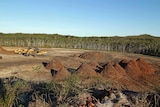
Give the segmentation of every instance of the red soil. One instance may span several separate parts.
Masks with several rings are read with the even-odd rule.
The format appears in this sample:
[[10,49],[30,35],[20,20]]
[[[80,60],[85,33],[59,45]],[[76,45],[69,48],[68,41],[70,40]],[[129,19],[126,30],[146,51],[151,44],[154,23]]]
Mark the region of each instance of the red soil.
[[97,61],[92,61],[88,64],[95,70],[99,70],[103,67],[102,66],[101,67]]
[[46,66],[46,69],[53,69],[57,71],[59,71],[65,66],[63,65],[62,64],[59,60],[55,59],[52,59]]
[[129,60],[131,61],[123,60],[119,62],[121,63],[119,63],[125,70],[128,74],[139,75],[150,74],[154,74],[154,73],[156,70],[149,64],[143,59],[141,58],[136,59],[138,60]]
[[[87,83],[87,82],[96,81],[96,78],[111,80],[111,81],[115,87],[123,88],[136,91],[144,91],[153,89],[158,88],[160,88],[160,75],[156,72],[159,72],[160,67],[159,63],[154,62],[153,64],[149,64],[153,62],[152,61],[151,59],[146,61],[144,59],[140,58],[136,59],[137,55],[136,57],[132,57],[124,55],[118,54],[117,53],[112,55],[112,53],[92,52],[86,52],[77,57],[72,57],[68,56],[64,57],[61,56],[57,57],[53,57],[53,55],[48,56],[48,58],[52,58],[54,58],[49,61],[49,63],[44,64],[46,69],[44,71],[33,74],[32,73],[33,77],[39,77],[39,80],[63,80],[71,75],[69,71],[65,68],[72,68],[75,73],[80,75],[81,81]],[[16,66],[20,64],[24,65],[33,61],[33,65],[35,63],[42,63],[42,61],[46,60],[45,58],[39,59],[38,56],[36,60],[36,58],[26,57],[20,57],[25,59],[19,62],[16,59],[17,62],[13,62]],[[9,54],[14,53],[13,51],[8,51],[3,48],[0,45],[0,54]],[[10,59],[8,62],[4,63],[2,61],[6,62],[3,60],[1,60],[3,66],[9,66],[10,62]],[[31,75],[30,71],[29,74],[25,73],[27,74],[22,74],[24,75]],[[120,60],[124,58],[127,58],[124,60]],[[5,59],[6,55],[4,55],[4,59]],[[1,55],[0,59],[2,59]],[[102,65],[103,63],[103,66],[99,66]],[[16,57],[19,58],[19,56]]]
[[104,53],[100,52],[87,52],[82,54],[78,57],[89,60],[99,60],[103,61],[105,59],[106,55]]
[[141,58],[140,58],[136,60],[137,64],[138,62],[139,68],[142,72],[147,74],[151,74],[155,73],[156,70],[143,59]]
[[113,65],[115,64],[111,62],[110,62],[108,63],[104,66],[104,67],[102,71],[102,76],[106,77],[107,78],[114,79],[112,80],[117,80],[121,75],[115,68]]
[[126,76],[126,73],[125,69],[122,68],[119,64],[120,63],[116,63],[115,62],[114,67],[118,72],[120,74],[120,78]]
[[[108,79],[112,81],[112,85],[119,88],[123,88],[136,91],[144,91],[153,89],[156,85],[156,81],[159,85],[160,81],[159,76],[155,73],[156,69],[150,64],[143,59],[141,58],[136,59],[128,60],[125,59],[118,62],[119,61],[111,61],[107,63],[102,66],[100,66],[98,62],[102,59],[103,60],[104,60],[106,56],[102,53],[98,52],[86,52],[88,53],[81,54],[79,57],[83,58],[89,62],[82,62],[82,63],[77,69],[75,72],[75,73],[80,75],[82,81],[86,83],[90,83],[96,79],[94,78],[100,76],[106,79]],[[53,78],[56,80],[64,80],[62,79],[67,78],[71,75],[64,66],[61,62],[61,61],[54,58],[47,64],[46,68],[52,71],[53,70],[54,72],[57,71],[57,73],[53,74]],[[160,86],[156,86],[159,87],[160,87]]]
[[[85,59],[90,60],[92,61],[88,64],[84,63],[76,70],[82,75],[85,76],[91,75],[89,76],[95,76],[96,74],[97,69],[101,76],[112,81],[113,82],[113,86],[121,88],[123,88],[138,91],[149,90],[155,86],[155,80],[158,84],[160,81],[160,80],[155,72],[156,72],[156,70],[152,65],[148,63],[143,59],[141,58],[129,60],[125,59],[118,62],[118,61],[113,60],[103,65],[105,66],[100,66],[98,62],[103,59],[102,63],[106,57],[107,58],[103,53],[99,52],[87,52],[82,54],[78,57]],[[157,87],[159,87],[158,85]]]
[[46,66],[46,70],[47,69],[51,71],[51,75],[52,75],[54,80],[58,80],[59,81],[63,80],[67,78],[71,75],[69,72],[60,61],[56,59],[52,59]]
[[76,71],[76,73],[80,74],[82,77],[93,77],[97,76],[97,74],[95,70],[94,70],[92,66],[86,63],[81,64],[80,66]]
[[[158,82],[159,80],[157,76],[153,76],[156,75],[155,72],[156,70],[149,64],[143,59],[141,58],[136,59],[138,60],[123,60],[118,63],[116,63],[110,62],[105,65],[103,69],[101,74],[105,77],[112,80],[115,83],[119,85],[119,86],[124,88],[124,87],[128,89],[128,88],[134,90],[151,90],[148,88],[152,85],[149,84],[155,84],[152,82]],[[150,76],[151,76],[156,78],[149,78]]]

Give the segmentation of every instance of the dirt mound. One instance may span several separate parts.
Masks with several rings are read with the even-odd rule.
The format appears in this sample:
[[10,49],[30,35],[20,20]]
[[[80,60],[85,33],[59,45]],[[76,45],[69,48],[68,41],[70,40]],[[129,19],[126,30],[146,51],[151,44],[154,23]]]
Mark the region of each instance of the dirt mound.
[[143,59],[141,58],[139,58],[135,60],[122,60],[119,62],[111,61],[107,63],[102,66],[101,67],[97,61],[92,61],[89,63],[82,63],[78,69],[76,70],[78,74],[85,78],[94,77],[100,74],[102,76],[107,79],[111,80],[111,81],[113,84],[113,86],[125,89],[138,90],[149,90],[150,86],[148,85],[152,84],[153,81],[157,81],[158,79],[153,78],[152,82],[148,82],[148,77],[155,74],[155,69],[148,63]]
[[67,78],[71,75],[68,71],[68,69],[67,71],[64,67],[59,71],[57,71],[57,72],[51,69],[51,73],[53,77],[53,79],[59,81],[63,80]]
[[96,61],[90,61],[92,62],[88,63],[95,71],[99,72],[102,68],[101,64],[100,66],[99,63]]
[[141,58],[136,59],[138,60],[129,60],[131,61],[124,60],[120,61],[120,63],[119,64],[125,69],[127,73],[130,73],[134,75],[140,75],[149,74],[153,74],[156,70],[149,64],[143,59]]
[[143,59],[141,58],[139,58],[135,61],[138,63],[140,70],[142,70],[143,73],[151,74],[155,73],[156,70]]
[[126,72],[124,68],[123,70],[123,67],[118,64],[120,63],[116,63],[113,65],[116,70],[117,70],[120,75],[121,73],[121,77],[122,77],[126,76]]
[[82,54],[78,57],[89,60],[98,60],[103,61],[105,58],[105,54],[101,52],[87,52]]
[[96,80],[95,77],[96,79],[99,75],[100,76],[93,68],[90,64],[86,63],[82,63],[79,67],[75,72],[76,75],[80,75],[78,76],[80,77],[82,84],[86,85],[87,83],[88,85],[93,83],[97,81]]
[[77,73],[84,77],[93,77],[97,76],[97,74],[95,70],[94,70],[92,66],[86,63],[82,63],[78,69],[76,70],[76,74]]
[[14,52],[13,51],[9,51],[5,50],[1,45],[0,47],[0,54],[14,54]]
[[147,78],[151,76],[152,77],[155,75],[156,75],[155,72],[156,70],[148,63],[143,59],[141,58],[139,58],[135,60],[122,60],[118,63],[110,62],[104,65],[102,70],[101,73],[103,77],[113,80],[112,81],[114,85],[116,82],[116,86],[125,87],[126,89],[137,90],[150,90],[150,88],[153,87],[149,84],[155,84],[152,82],[157,81],[157,82],[159,81],[158,78],[154,78],[150,81],[151,78]]
[[46,70],[47,69],[51,71],[51,75],[52,75],[54,80],[59,80],[57,81],[61,80],[65,80],[64,79],[69,77],[71,74],[69,72],[60,61],[56,59],[52,59],[46,66]]
[[59,60],[55,59],[52,59],[46,66],[47,69],[53,69],[57,71],[59,71],[65,66],[63,65],[62,64]]
[[[117,63],[111,62],[110,62],[104,65],[102,70],[101,73],[102,76],[110,80],[111,80],[113,88],[114,87],[116,88],[129,89],[127,88],[132,89],[133,89],[138,85],[133,82],[132,81],[128,76],[128,75],[123,67],[116,62]],[[131,84],[133,85],[130,85]]]
[[[110,62],[105,65],[104,66],[104,67],[102,71],[102,75],[107,78],[109,78],[115,80],[116,80],[122,77],[124,74],[121,74],[118,69],[120,67],[118,65],[112,62]],[[123,69],[122,67],[121,69]],[[125,73],[125,72],[124,71],[124,73]]]
[[129,61],[126,59],[124,59],[119,62],[120,66],[121,66],[125,69]]
[[128,72],[126,73],[132,73],[130,74],[137,75],[142,74],[142,72],[139,67],[138,62],[137,64],[136,60],[130,60],[127,64],[126,69],[124,69]]

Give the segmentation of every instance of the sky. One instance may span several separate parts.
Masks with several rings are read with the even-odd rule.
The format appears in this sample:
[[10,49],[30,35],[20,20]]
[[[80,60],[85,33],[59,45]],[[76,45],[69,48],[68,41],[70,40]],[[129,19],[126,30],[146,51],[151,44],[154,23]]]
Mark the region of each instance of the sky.
[[132,35],[149,34],[155,36],[160,36],[160,0],[0,0],[0,32],[5,33],[38,33],[57,34],[77,36],[127,36]]

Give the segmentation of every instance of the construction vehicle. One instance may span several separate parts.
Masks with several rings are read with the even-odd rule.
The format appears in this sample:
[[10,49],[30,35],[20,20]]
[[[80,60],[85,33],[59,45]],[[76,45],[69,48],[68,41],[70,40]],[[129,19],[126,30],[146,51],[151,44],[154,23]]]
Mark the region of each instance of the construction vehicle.
[[20,49],[22,48],[20,48],[13,51],[17,54],[21,54],[25,56],[40,56],[45,55],[48,53],[46,51],[42,50],[41,51],[36,47],[29,47],[27,48]]

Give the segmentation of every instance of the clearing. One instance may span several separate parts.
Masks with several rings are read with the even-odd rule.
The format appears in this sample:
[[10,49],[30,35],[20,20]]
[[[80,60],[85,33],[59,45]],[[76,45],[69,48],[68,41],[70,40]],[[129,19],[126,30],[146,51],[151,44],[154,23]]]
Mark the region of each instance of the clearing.
[[[76,72],[82,75],[82,79],[87,78],[84,76],[89,75],[91,81],[95,76],[99,75],[106,79],[109,79],[114,87],[137,91],[155,91],[156,89],[160,89],[160,58],[158,57],[149,56],[138,54],[125,53],[115,52],[102,51],[90,50],[74,49],[52,48],[44,48],[41,50],[45,50],[48,52],[46,56],[35,56],[37,57],[18,55],[20,54],[14,54],[14,50],[20,47],[0,47],[0,78],[4,78],[14,76],[28,81],[41,82],[49,82],[56,78],[62,77],[67,78],[64,75],[70,76],[71,72]],[[56,73],[53,71],[56,71],[59,76],[55,76]],[[66,72],[70,72],[67,75]]]

